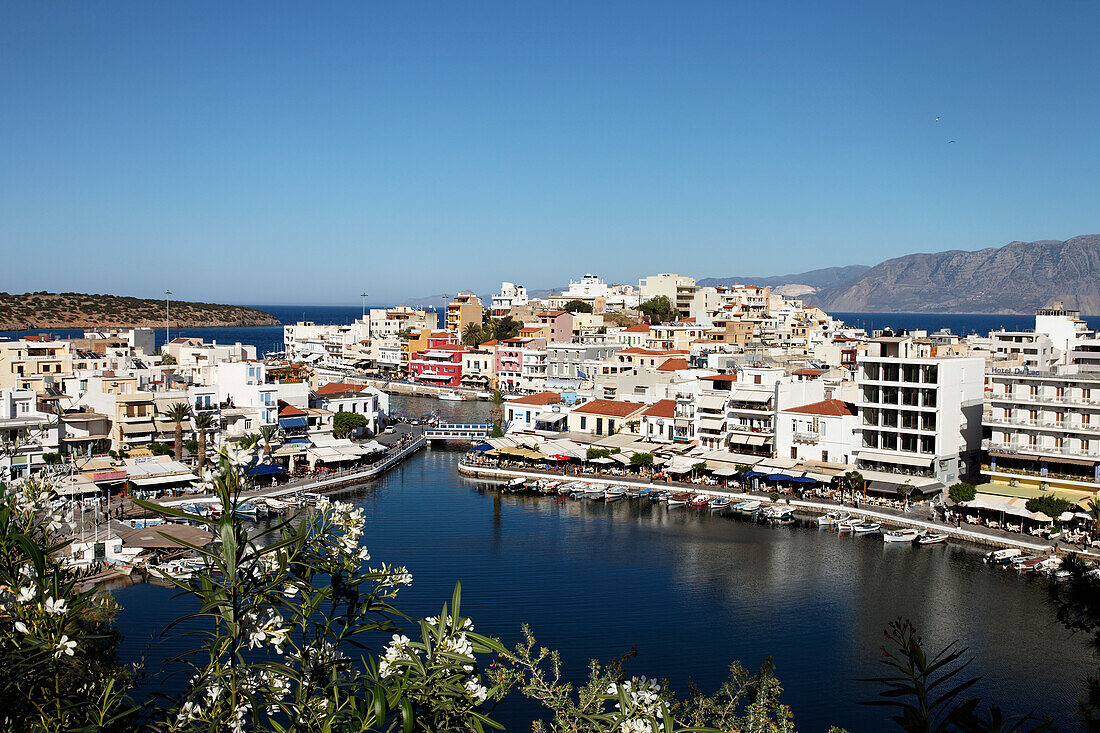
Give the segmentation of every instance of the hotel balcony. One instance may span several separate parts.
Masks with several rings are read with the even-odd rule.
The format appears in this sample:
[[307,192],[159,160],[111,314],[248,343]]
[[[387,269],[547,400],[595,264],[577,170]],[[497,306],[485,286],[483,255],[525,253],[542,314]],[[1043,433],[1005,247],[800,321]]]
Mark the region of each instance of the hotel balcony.
[[987,439],[982,441],[982,449],[989,451],[995,451],[1036,457],[1049,456],[1060,456],[1081,458],[1087,460],[1100,461],[1100,450],[1085,451],[1080,449],[1064,447],[1060,448],[1051,446],[1028,445],[1008,443]]
[[797,443],[818,443],[821,438],[820,433],[796,431],[793,434],[793,440]]

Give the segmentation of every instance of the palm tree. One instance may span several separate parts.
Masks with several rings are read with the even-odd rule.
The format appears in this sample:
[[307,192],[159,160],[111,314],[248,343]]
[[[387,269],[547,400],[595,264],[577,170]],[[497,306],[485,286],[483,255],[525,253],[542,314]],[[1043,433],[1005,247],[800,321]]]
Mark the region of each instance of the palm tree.
[[261,441],[261,436],[254,433],[247,433],[239,439],[238,444],[241,449],[246,450],[250,450],[256,447]]
[[865,494],[865,482],[864,478],[860,472],[854,470],[847,472],[844,476],[845,483],[850,490],[854,492],[863,490]]
[[190,404],[185,402],[178,402],[169,406],[168,413],[169,417],[175,424],[174,456],[176,461],[181,461],[183,448],[183,434],[182,423],[187,420],[192,416],[192,408]]
[[205,464],[207,444],[206,446],[207,432],[214,427],[214,421],[211,415],[207,414],[200,414],[195,416],[194,421],[194,426],[197,433],[198,451],[198,461],[197,465],[200,477]]
[[462,335],[462,344],[466,346],[475,347],[479,346],[482,340],[484,340],[482,328],[480,324],[470,322],[464,327]]
[[266,425],[261,427],[260,432],[260,439],[262,440],[264,447],[264,454],[269,457],[271,454],[271,445],[278,434],[278,427],[274,425]]

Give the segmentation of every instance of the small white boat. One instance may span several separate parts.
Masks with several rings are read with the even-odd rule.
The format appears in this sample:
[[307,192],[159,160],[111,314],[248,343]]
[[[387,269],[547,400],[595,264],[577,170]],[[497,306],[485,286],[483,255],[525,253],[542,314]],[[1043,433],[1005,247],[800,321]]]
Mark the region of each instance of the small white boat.
[[882,526],[878,523],[872,522],[865,522],[867,523],[862,523],[853,529],[854,534],[871,534],[879,532]]
[[465,401],[466,398],[454,390],[447,391],[441,392],[438,395],[438,399],[446,401]]
[[608,503],[620,500],[626,497],[627,493],[627,489],[620,487],[610,487],[605,492],[605,499]]
[[761,509],[762,503],[759,501],[749,501],[738,510],[744,515],[752,515]]
[[1032,567],[1032,571],[1050,575],[1052,575],[1061,568],[1062,560],[1056,556],[1051,556],[1044,559]]
[[263,500],[271,510],[279,511],[287,509],[291,506],[288,503],[272,497],[268,497]]
[[584,489],[584,497],[592,500],[604,498],[606,490],[606,487],[596,484],[587,484]]
[[1009,562],[1014,558],[1020,556],[1023,552],[1018,548],[1004,548],[1006,549],[996,550],[991,552],[986,555],[986,561],[995,564],[1004,564]]
[[911,543],[918,538],[920,533],[915,529],[908,528],[892,530],[883,533],[883,540],[885,543],[904,542]]
[[861,518],[850,518],[837,524],[837,527],[840,532],[853,532],[857,527],[861,526],[866,522]]
[[833,511],[835,512],[830,512],[818,518],[818,524],[821,526],[834,526],[849,520],[851,516],[849,512],[839,511]]
[[492,393],[486,392],[476,392],[475,395],[478,399],[487,400],[492,399]]
[[191,578],[193,574],[193,568],[187,563],[180,560],[173,560],[168,562],[156,565],[149,566],[150,575],[154,578],[158,578],[173,580],[187,580]]
[[766,514],[766,518],[774,522],[786,522],[793,521],[795,511],[795,507],[770,507],[771,511]]
[[724,497],[717,497],[710,500],[709,507],[712,510],[722,510],[730,508],[731,504],[731,499]]
[[948,535],[941,533],[926,533],[918,539],[918,543],[922,545],[928,545],[946,542]]

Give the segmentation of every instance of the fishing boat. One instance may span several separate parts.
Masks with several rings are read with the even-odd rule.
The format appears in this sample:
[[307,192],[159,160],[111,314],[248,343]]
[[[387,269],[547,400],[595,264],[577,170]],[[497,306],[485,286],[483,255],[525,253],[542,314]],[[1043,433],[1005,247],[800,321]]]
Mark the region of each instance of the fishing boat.
[[865,522],[855,527],[852,531],[856,534],[871,534],[879,532],[882,526],[878,523],[872,522]]
[[944,543],[948,539],[948,535],[941,533],[926,533],[917,540],[918,544],[925,545]]
[[633,498],[644,498],[649,497],[652,492],[652,490],[648,488],[641,488],[632,490],[629,495]]
[[586,484],[584,491],[585,498],[592,500],[604,498],[606,490],[604,486],[597,484]]
[[1011,560],[1009,564],[1016,570],[1024,570],[1029,564],[1038,562],[1042,559],[1034,555],[1025,555],[1021,554]]
[[466,398],[453,389],[438,393],[438,399],[446,401],[465,401]]
[[731,505],[730,509],[735,512],[739,512],[746,506],[752,502],[748,501],[743,501]]
[[181,560],[172,560],[165,563],[152,565],[149,566],[150,577],[153,579],[176,580],[189,580],[193,575],[193,570],[190,565]]
[[698,494],[691,499],[689,503],[691,507],[703,507],[708,505],[710,500],[709,496],[701,494]]
[[986,555],[986,561],[993,564],[1005,564],[1009,562],[1014,558],[1020,556],[1023,552],[1018,548],[1007,548],[993,551]]
[[837,527],[840,532],[853,532],[858,527],[864,524],[865,520],[861,518],[850,518],[837,524]]
[[649,497],[652,502],[660,502],[667,501],[671,493],[667,491],[652,491]]
[[795,511],[795,507],[781,506],[773,505],[765,509],[763,514],[765,518],[770,521],[780,523],[793,521],[793,516]]
[[1061,559],[1055,556],[1048,556],[1031,567],[1031,571],[1051,575],[1060,569],[1062,563]]
[[475,397],[482,400],[489,400],[493,397],[492,393],[479,391],[475,393]]
[[234,511],[235,514],[254,519],[257,518],[259,511],[257,505],[252,503],[242,503],[237,506]]
[[908,528],[891,530],[883,533],[883,540],[885,543],[906,542],[911,543],[918,539],[920,533],[916,529]]
[[762,505],[761,501],[749,501],[740,506],[739,512],[743,515],[753,515],[761,509]]
[[841,511],[835,511],[833,512],[829,512],[817,519],[819,526],[835,526],[841,523],[849,520],[851,516],[849,512]]
[[679,493],[671,494],[668,498],[668,507],[686,505],[691,500],[692,496],[689,492],[677,492]]
[[508,481],[507,484],[508,487],[514,489],[522,488],[525,484],[526,480],[522,477],[517,477]]
[[724,497],[717,497],[710,500],[709,504],[709,508],[716,511],[719,510],[729,509],[731,505],[731,499]]
[[628,489],[621,487],[610,487],[605,492],[605,500],[607,503],[618,501],[626,497]]

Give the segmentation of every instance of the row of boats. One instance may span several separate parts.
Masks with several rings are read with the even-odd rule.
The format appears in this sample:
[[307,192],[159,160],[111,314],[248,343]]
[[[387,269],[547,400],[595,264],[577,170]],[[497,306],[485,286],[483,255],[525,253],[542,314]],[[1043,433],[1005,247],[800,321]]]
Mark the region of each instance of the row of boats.
[[669,507],[693,507],[718,512],[736,513],[747,516],[756,516],[775,521],[794,521],[794,507],[770,504],[755,500],[736,502],[727,497],[710,495],[703,493],[605,485],[582,481],[562,482],[540,480],[531,482],[519,478],[508,482],[505,489],[512,492],[527,491],[573,499],[601,501],[607,504],[630,498],[665,504]]
[[881,534],[884,542],[889,543],[914,543],[923,545],[944,543],[948,538],[947,534],[909,528],[903,528],[891,529],[884,531],[881,524],[870,519],[854,516],[850,512],[842,511],[834,511],[821,516],[817,519],[819,526],[834,529],[841,533],[849,533],[859,535],[870,535]]
[[[987,553],[985,559],[987,563],[1016,570],[1020,572],[1030,572],[1046,575],[1059,580],[1067,578],[1070,574],[1061,568],[1061,559],[1054,555],[1038,555],[1025,553],[1021,548],[1005,548]],[[1090,571],[1095,575],[1100,575],[1100,570],[1094,569]]]

